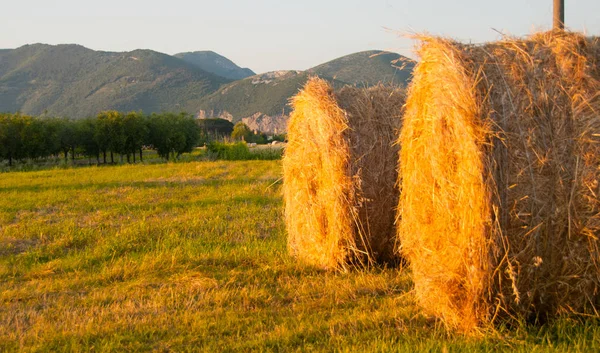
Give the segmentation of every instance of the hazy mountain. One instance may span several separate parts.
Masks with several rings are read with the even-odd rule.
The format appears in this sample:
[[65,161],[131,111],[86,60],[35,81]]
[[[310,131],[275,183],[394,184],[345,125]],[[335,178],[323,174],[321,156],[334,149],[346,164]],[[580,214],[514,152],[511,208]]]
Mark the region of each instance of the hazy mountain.
[[252,115],[258,112],[270,115],[284,114],[289,112],[287,105],[288,99],[303,86],[309,75],[307,72],[297,71],[277,71],[258,75],[232,82],[223,86],[218,90],[202,99],[199,103],[201,108],[206,111],[213,111],[213,114],[219,114],[225,111],[232,115],[233,121],[238,121],[245,117]]
[[345,84],[370,85],[379,82],[405,85],[411,74],[413,64],[409,63],[400,69],[402,57],[397,54],[372,51],[356,53],[339,58],[305,71],[279,71],[256,75],[233,81],[227,77],[252,74],[250,70],[240,68],[229,60],[213,52],[182,53],[175,57],[149,50],[137,50],[123,53],[95,51],[78,45],[53,45],[35,44],[14,49],[0,50],[0,112],[11,112],[20,111],[26,114],[79,117],[94,115],[103,110],[112,109],[124,111],[141,110],[147,113],[165,111],[185,111],[196,114],[200,117],[222,117],[234,122],[243,121],[253,128],[279,133],[290,111],[289,100],[305,83],[310,75],[318,75],[328,79],[338,86]]
[[[227,119],[234,122],[243,121],[253,129],[261,129],[268,132],[281,132],[281,119],[287,119],[290,109],[288,103],[290,98],[297,93],[311,75],[316,75],[331,80],[337,87],[344,84],[367,85],[372,85],[380,82],[405,86],[410,78],[414,64],[398,54],[375,51],[368,51],[349,55],[339,58],[305,71],[280,71],[257,75],[224,85],[220,89],[204,98],[199,102],[200,106],[199,117],[218,117]],[[402,60],[407,61],[404,66]]]
[[162,111],[196,110],[197,101],[230,80],[205,71],[178,58],[149,50],[138,50],[122,53],[94,51],[78,45],[56,45],[33,44],[10,50],[0,50],[0,111],[20,111],[26,114],[38,115],[46,112],[50,115],[80,117],[97,114],[100,110],[113,109],[126,111],[131,110],[142,110],[147,113]]
[[256,74],[253,71],[247,68],[241,68],[227,58],[220,55],[212,51],[198,51],[196,52],[189,52],[176,54],[175,57],[179,58],[204,70],[229,79],[236,80],[242,79]]
[[414,62],[398,54],[374,50],[368,51],[360,52],[344,56],[320,65],[308,70],[310,72],[320,76],[334,78],[339,81],[359,85],[363,84],[370,85],[376,84],[380,82],[385,83],[401,85],[406,85],[412,73],[414,66]]

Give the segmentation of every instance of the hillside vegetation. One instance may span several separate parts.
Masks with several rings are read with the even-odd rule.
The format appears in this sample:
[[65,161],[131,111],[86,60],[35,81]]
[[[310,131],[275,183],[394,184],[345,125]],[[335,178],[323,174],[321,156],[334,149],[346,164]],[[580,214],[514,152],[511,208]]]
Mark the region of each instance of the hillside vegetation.
[[[379,83],[407,86],[414,64],[408,60],[404,66],[402,61],[407,59],[397,54],[378,51],[368,51],[349,55],[339,58],[305,71],[281,71],[258,75],[224,85],[217,91],[204,98],[199,102],[200,108],[210,116],[218,116],[230,119],[235,122],[252,116],[258,112],[278,119],[289,114],[290,108],[288,104],[289,100],[306,82],[311,75],[317,75],[333,82],[335,86],[341,86],[345,84],[370,86]],[[249,125],[253,124],[245,121]]]
[[241,68],[227,58],[211,51],[198,51],[196,52],[189,52],[176,54],[174,56],[200,68],[201,69],[229,79],[236,80],[242,79],[256,74],[248,68]]
[[149,50],[138,50],[122,53],[94,51],[78,45],[59,45],[55,46],[36,44],[0,52],[0,112],[11,112],[20,111],[25,114],[36,115],[44,114],[77,118],[94,115],[100,111],[109,109],[122,111],[141,110],[147,113],[166,111],[194,110],[198,100],[230,80],[205,71],[178,58]]
[[249,69],[241,68],[223,56],[210,51],[183,53],[172,56],[149,50],[137,50],[123,53],[94,51],[78,45],[55,45],[33,44],[10,50],[0,50],[0,112],[18,112],[30,115],[62,116],[74,118],[93,116],[104,110],[133,111],[142,111],[147,114],[168,111],[178,112],[182,111],[196,115],[202,112],[204,117],[224,117],[234,122],[242,120],[254,129],[262,129],[282,131],[289,111],[288,101],[306,81],[309,75],[318,75],[333,81],[337,85],[347,84],[368,85],[381,82],[405,85],[411,73],[412,63],[401,69],[394,67],[402,64],[395,61],[402,58],[397,54],[372,51],[351,54],[305,71],[280,71],[257,75]]
[[226,112],[232,115],[232,121],[236,122],[245,117],[250,116],[257,112],[260,112],[272,116],[277,115],[288,114],[290,110],[288,104],[289,98],[293,96],[306,82],[309,76],[309,72],[295,71],[278,71],[269,73],[257,75],[225,85],[215,92],[207,96],[200,101],[200,109],[207,111],[211,111],[216,115]]
[[414,67],[414,62],[395,53],[374,50],[356,53],[339,58],[320,65],[308,70],[308,72],[327,78],[331,78],[346,83],[356,85],[365,85],[369,86],[379,83],[392,84],[404,86],[408,83]]

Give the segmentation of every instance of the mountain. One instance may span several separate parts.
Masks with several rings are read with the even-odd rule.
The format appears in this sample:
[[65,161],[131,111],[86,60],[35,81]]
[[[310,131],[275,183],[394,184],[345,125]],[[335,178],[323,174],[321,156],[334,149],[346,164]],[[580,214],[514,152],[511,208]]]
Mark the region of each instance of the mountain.
[[95,51],[79,45],[57,45],[33,44],[14,49],[0,49],[0,112],[11,112],[20,111],[25,114],[78,117],[92,116],[103,110],[113,109],[122,111],[141,110],[146,113],[165,111],[184,111],[196,114],[199,118],[222,117],[234,122],[243,121],[251,128],[267,132],[281,132],[290,111],[289,100],[305,83],[310,75],[317,75],[330,80],[336,87],[344,84],[371,85],[380,82],[403,85],[409,80],[413,65],[410,61],[401,69],[404,58],[397,54],[378,51],[370,51],[351,54],[328,62],[305,71],[276,71],[247,77],[233,81],[230,77],[241,77],[253,74],[249,69],[242,69],[227,59],[213,52],[180,53],[175,57],[149,50],[136,50],[129,52],[111,52]]
[[197,102],[204,96],[215,91],[230,80],[203,70],[178,58],[149,50],[138,50],[120,53],[96,51],[77,45],[57,45],[33,44],[10,50],[0,50],[0,111],[20,111],[26,114],[39,115],[45,112],[49,115],[77,117],[95,115],[102,110],[112,109],[125,111],[134,110],[141,110],[147,113],[163,111],[197,110]]
[[226,112],[230,114],[233,121],[239,121],[244,117],[252,115],[258,112],[270,115],[285,114],[289,112],[287,105],[288,99],[304,85],[309,75],[307,72],[297,71],[277,71],[253,76],[241,80],[235,81],[223,86],[215,92],[203,98],[199,103],[202,110],[207,111],[212,111],[212,115],[217,115]]
[[229,79],[236,80],[242,79],[256,74],[253,71],[247,68],[241,68],[230,60],[212,51],[197,51],[195,52],[189,52],[176,54],[174,56],[200,68],[201,69]]
[[281,133],[286,124],[290,109],[287,101],[306,83],[310,73],[299,71],[277,71],[253,76],[224,85],[218,90],[202,99],[199,103],[200,109],[197,116],[211,118],[223,118],[235,122],[242,121],[252,129],[270,133]]
[[267,133],[279,134],[284,133],[287,129],[288,115],[275,115],[271,116],[258,112],[251,116],[243,118],[242,122],[246,124],[251,130],[255,131],[259,131]]
[[341,86],[345,84],[362,85],[372,85],[380,82],[405,86],[410,78],[414,64],[398,54],[379,51],[366,51],[345,56],[315,67],[306,71],[279,71],[253,76],[224,85],[218,90],[199,101],[200,111],[196,114],[200,117],[213,117],[224,118],[233,122],[243,121],[252,129],[267,132],[281,132],[282,120],[285,121],[290,111],[289,100],[305,83],[312,74],[328,79],[336,86]]
[[344,56],[320,65],[308,70],[309,72],[319,76],[333,78],[337,80],[351,84],[360,85],[362,84],[371,85],[379,83],[385,83],[401,85],[406,85],[414,67],[414,62],[398,54],[376,50],[360,52]]

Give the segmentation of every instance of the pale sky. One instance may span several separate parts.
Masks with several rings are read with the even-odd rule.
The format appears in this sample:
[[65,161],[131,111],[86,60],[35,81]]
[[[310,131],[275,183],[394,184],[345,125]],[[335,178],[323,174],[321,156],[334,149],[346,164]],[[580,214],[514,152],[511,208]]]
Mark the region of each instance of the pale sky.
[[[248,67],[258,73],[275,70],[291,69],[302,70],[353,52],[374,49],[388,50],[412,57],[413,42],[401,35],[425,32],[473,42],[481,42],[500,39],[500,32],[519,36],[552,28],[552,0],[369,0],[306,0],[302,1],[268,0],[245,1],[241,0],[190,1],[176,0],[163,1],[147,0],[24,0],[14,1],[2,0],[0,15],[0,48],[13,48],[32,43],[45,43],[49,44],[76,43],[95,50],[126,51],[142,48],[170,54],[187,51],[212,50],[229,58],[242,67]],[[571,30],[584,31],[590,35],[600,35],[600,0],[566,0],[566,26]]]

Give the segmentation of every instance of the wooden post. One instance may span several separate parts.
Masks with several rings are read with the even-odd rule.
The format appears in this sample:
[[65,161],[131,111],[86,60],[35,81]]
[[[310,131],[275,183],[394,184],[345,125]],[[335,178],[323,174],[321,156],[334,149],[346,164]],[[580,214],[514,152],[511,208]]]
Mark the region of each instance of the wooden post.
[[564,0],[554,0],[553,23],[553,29],[558,30],[564,30]]

